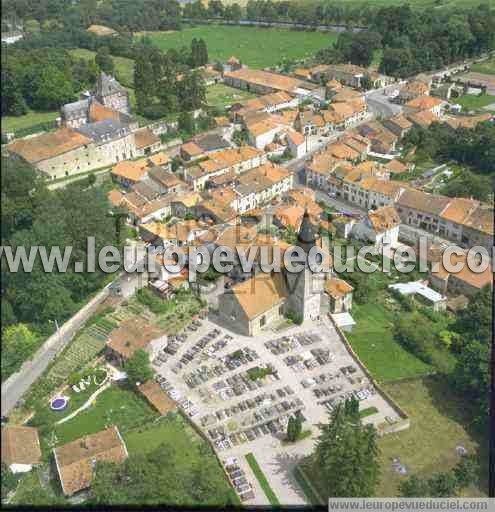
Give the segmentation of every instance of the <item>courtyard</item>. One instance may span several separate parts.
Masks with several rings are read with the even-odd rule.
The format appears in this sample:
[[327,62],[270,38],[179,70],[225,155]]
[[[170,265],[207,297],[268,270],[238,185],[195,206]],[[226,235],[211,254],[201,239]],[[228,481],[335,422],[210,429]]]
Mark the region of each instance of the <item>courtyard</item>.
[[[273,495],[269,498],[261,478],[257,478],[246,456],[256,461],[272,492],[281,505],[307,504],[308,500],[294,478],[294,467],[313,451],[314,442],[319,433],[318,424],[327,422],[329,412],[339,402],[354,395],[360,400],[360,409],[368,411],[362,422],[370,422],[380,429],[400,422],[399,414],[385,398],[379,394],[362,369],[349,352],[329,320],[309,321],[302,326],[293,325],[281,331],[268,330],[256,338],[242,336],[207,318],[197,321],[180,335],[168,339],[168,344],[160,350],[153,362],[161,388],[173,398],[212,444],[225,466],[235,464],[233,483],[245,505],[268,505],[273,502]],[[285,441],[288,417],[297,415],[303,419],[303,431],[309,431],[307,436],[292,445]]]

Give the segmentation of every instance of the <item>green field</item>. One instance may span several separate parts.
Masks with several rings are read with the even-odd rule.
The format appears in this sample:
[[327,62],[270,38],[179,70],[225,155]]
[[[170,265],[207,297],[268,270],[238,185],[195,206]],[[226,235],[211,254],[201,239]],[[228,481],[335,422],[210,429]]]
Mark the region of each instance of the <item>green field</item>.
[[478,96],[470,95],[465,95],[459,98],[455,98],[455,102],[463,106],[464,109],[469,110],[476,109],[480,109],[486,106],[491,104],[495,104],[495,96],[486,94],[482,94]]
[[154,451],[157,447],[165,442],[171,444],[179,451],[185,454],[192,448],[199,446],[202,441],[194,431],[178,413],[172,413],[154,423],[133,430],[123,436],[128,450],[130,454],[143,453],[148,453]]
[[41,123],[53,122],[60,115],[58,111],[38,112],[31,111],[24,115],[20,116],[3,116],[1,119],[1,124],[2,132],[14,132],[21,129],[29,128]]
[[[134,79],[134,61],[130,59],[121,57],[113,57],[112,58],[115,68],[115,75],[118,81],[123,85],[127,87],[133,87]],[[84,49],[75,49],[69,51],[73,56],[80,59],[93,60],[95,55],[95,52]]]
[[319,49],[328,46],[336,40],[337,35],[333,33],[294,31],[285,29],[211,25],[196,27],[187,27],[178,32],[145,32],[156,46],[163,50],[172,49],[179,49],[184,46],[189,47],[193,38],[203,38],[206,42],[210,61],[226,61],[232,54],[249,66],[255,68],[262,68],[276,65],[287,59],[293,60],[311,57]]
[[363,305],[353,304],[352,315],[357,323],[352,332],[346,335],[354,350],[378,382],[388,382],[400,379],[422,376],[432,372],[432,368],[409,352],[393,339],[392,329],[393,325],[393,317],[391,312],[387,311],[382,304],[376,302]]
[[232,105],[233,103],[256,97],[253,94],[221,84],[213,84],[215,85],[208,86],[206,92],[206,98],[208,105],[209,105],[221,110],[228,106]]
[[[429,477],[436,473],[448,471],[460,460],[455,450],[457,446],[464,446],[470,454],[475,454],[479,457],[481,477],[477,484],[465,489],[462,494],[471,497],[481,496],[486,494],[488,469],[488,449],[487,444],[472,427],[472,415],[465,398],[457,396],[452,390],[447,380],[443,377],[429,377],[398,382],[384,385],[384,388],[400,406],[404,408],[411,420],[410,428],[395,434],[388,434],[378,440],[381,456],[381,468],[380,482],[376,492],[376,497],[390,497],[398,495],[398,484],[406,478],[398,474],[392,467],[392,459],[398,459],[406,468],[408,475],[413,474],[423,477]],[[304,464],[304,471],[324,499],[328,496],[325,484],[319,480],[319,472],[312,464]]]
[[472,415],[466,399],[455,394],[445,377],[428,377],[427,378],[389,384],[383,387],[397,403],[404,408],[411,420],[411,428],[396,434],[389,434],[380,439],[379,446],[381,450],[382,468],[381,482],[378,492],[378,496],[391,496],[397,494],[397,485],[403,478],[391,468],[391,460],[398,457],[409,473],[413,472],[421,476],[429,476],[437,472],[447,471],[453,467],[459,459],[455,446],[463,445],[471,454],[479,452],[482,478],[478,485],[465,490],[463,494],[467,496],[482,496],[486,491],[488,470],[487,463],[488,448],[472,426]]

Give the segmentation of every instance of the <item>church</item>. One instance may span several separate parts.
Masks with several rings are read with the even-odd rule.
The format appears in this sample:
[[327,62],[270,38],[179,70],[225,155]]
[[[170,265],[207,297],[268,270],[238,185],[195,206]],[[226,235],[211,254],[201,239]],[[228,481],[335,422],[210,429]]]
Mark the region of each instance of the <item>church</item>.
[[[231,326],[236,331],[243,335],[254,336],[258,334],[265,328],[287,317],[298,321],[313,320],[319,318],[321,311],[322,301],[327,300],[323,296],[325,282],[330,278],[330,273],[314,273],[307,262],[303,270],[294,274],[283,268],[281,272],[264,273],[259,271],[249,279],[234,285],[231,289],[227,290],[219,297],[218,308],[220,318]],[[305,211],[295,246],[302,248],[307,256],[312,247],[318,244],[318,236],[310,220],[309,212]]]

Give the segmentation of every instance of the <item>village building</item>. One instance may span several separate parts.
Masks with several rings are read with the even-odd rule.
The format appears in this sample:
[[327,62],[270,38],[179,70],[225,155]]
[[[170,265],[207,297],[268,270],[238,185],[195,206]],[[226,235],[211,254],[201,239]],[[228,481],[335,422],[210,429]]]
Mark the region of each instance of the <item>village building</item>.
[[413,80],[408,82],[405,86],[401,88],[397,97],[397,102],[403,104],[404,104],[416,98],[421,96],[428,95],[430,91],[430,86],[423,81],[419,80]]
[[86,30],[91,33],[97,36],[101,37],[118,36],[118,32],[111,28],[106,26],[94,24],[91,24]]
[[[252,336],[258,335],[264,329],[275,324],[287,315],[293,315],[303,320],[319,318],[322,299],[323,287],[323,277],[321,273],[313,273],[307,263],[301,272],[293,273],[284,270],[270,274],[262,273],[256,273],[250,278],[233,286],[219,297],[219,313],[224,320],[231,325],[233,329],[245,335]],[[308,214],[305,212],[296,243],[307,255],[318,240]]]
[[168,225],[158,222],[152,222],[139,225],[140,236],[146,242],[158,247],[162,247],[166,249],[173,247],[174,248],[190,245],[195,239],[206,231],[207,227],[204,223],[192,219],[190,220],[182,220],[173,224]]
[[335,277],[332,277],[325,281],[325,293],[328,297],[329,301],[329,312],[332,314],[337,314],[347,312],[352,309],[353,288],[350,284],[343,280]]
[[379,208],[375,211],[371,211],[361,220],[353,225],[350,233],[353,238],[372,244],[376,254],[380,254],[386,247],[390,248],[394,248],[398,245],[399,231],[401,220],[394,206],[389,205]]
[[233,104],[230,110],[230,115],[233,121],[238,122],[244,122],[247,114],[254,112],[266,112],[271,113],[286,109],[297,107],[299,103],[298,98],[292,96],[286,92],[281,91],[246,100]]
[[27,426],[13,425],[4,425],[1,430],[1,462],[7,466],[14,474],[28,472],[35,466],[42,463],[42,456],[38,432],[37,428]]
[[314,97],[321,98],[323,94],[318,85],[292,77],[272,72],[247,68],[247,66],[237,70],[224,73],[224,80],[227,85],[259,94],[268,94],[281,91],[300,98],[309,97]]
[[85,436],[69,443],[53,449],[54,458],[63,493],[67,496],[71,496],[76,493],[89,487],[93,479],[95,468],[95,464],[99,461],[118,463],[124,462],[128,456],[127,448],[116,425],[94,434]]
[[393,133],[398,137],[402,139],[405,135],[412,127],[412,123],[402,114],[399,114],[392,117],[385,119],[381,121],[382,125]]
[[446,101],[439,98],[435,98],[431,96],[423,95],[424,96],[419,96],[405,103],[404,108],[406,113],[412,114],[424,111],[429,111],[436,116],[440,117],[443,112],[448,104]]

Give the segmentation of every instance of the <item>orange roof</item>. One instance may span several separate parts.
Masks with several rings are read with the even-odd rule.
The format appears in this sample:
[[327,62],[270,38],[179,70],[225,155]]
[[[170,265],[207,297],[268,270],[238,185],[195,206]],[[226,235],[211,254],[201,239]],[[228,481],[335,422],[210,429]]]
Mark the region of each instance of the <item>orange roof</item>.
[[252,278],[233,286],[230,292],[226,292],[225,295],[233,295],[237,300],[249,321],[264,313],[285,300],[288,296],[288,292],[284,278],[281,273],[268,274],[264,273],[258,273]]
[[412,108],[420,110],[430,110],[437,106],[447,103],[445,101],[428,95],[423,95],[413,99],[406,103],[404,107]]
[[168,154],[164,152],[160,152],[147,157],[148,161],[155,166],[161,166],[169,163],[170,162],[170,158]]
[[327,147],[327,151],[329,151],[332,156],[339,159],[354,160],[360,157],[359,153],[350,147],[344,144],[336,142],[331,144]]
[[240,62],[235,56],[231,56],[228,60],[227,63],[233,65],[239,64]]
[[219,117],[214,117],[215,124],[220,127],[226,127],[230,126],[230,122],[228,118],[225,116],[217,116]]
[[305,211],[303,207],[299,206],[289,206],[283,205],[274,212],[275,217],[278,218],[281,224],[286,227],[290,226],[297,230],[299,229]]
[[441,213],[440,217],[446,220],[457,223],[462,224],[466,221],[469,216],[478,206],[480,202],[465,198],[453,198]]
[[191,141],[186,143],[181,146],[181,150],[190,156],[198,156],[202,154],[203,150],[195,143]]
[[438,122],[438,117],[429,110],[423,110],[409,115],[407,116],[409,120],[418,125],[424,127],[428,127],[434,122]]
[[148,320],[141,317],[132,317],[120,323],[119,327],[111,331],[107,344],[111,349],[127,359],[133,356],[136,350],[146,348],[152,340],[156,339],[162,336],[164,332],[158,328],[150,324]]
[[462,255],[451,254],[450,259],[451,265],[455,266],[460,263],[462,263],[462,269],[458,272],[449,273],[445,268],[443,264],[442,251],[437,247],[430,247],[427,256],[428,261],[438,263],[438,269],[435,271],[431,271],[431,274],[440,279],[445,279],[454,277],[474,288],[480,289],[488,285],[493,285],[493,277],[492,266],[490,265],[482,272],[478,273],[472,271],[467,263],[467,251],[462,251]]
[[136,148],[141,149],[149,147],[160,142],[160,138],[156,135],[148,128],[143,128],[134,132]]
[[13,464],[19,464],[32,465],[42,463],[42,457],[38,433],[37,429],[33,427],[10,425],[5,425],[1,431],[1,461],[9,466]]
[[252,122],[246,124],[246,129],[252,134],[256,137],[281,127],[280,123],[274,118],[276,116],[271,116],[270,118],[259,121]]
[[331,79],[333,80],[329,80],[325,85],[326,85],[326,88],[334,90],[340,90],[344,88],[344,86],[338,81],[334,79]]
[[385,165],[390,172],[395,173],[403,173],[408,171],[408,167],[398,160],[397,159],[393,159]]
[[108,191],[107,197],[110,203],[115,207],[120,206],[124,197],[123,193],[116,189],[114,189],[109,192]]
[[94,462],[99,461],[122,463],[128,456],[127,450],[118,430],[116,426],[113,426],[95,434],[85,436],[62,446],[58,447],[53,450],[56,464],[62,486],[62,489],[65,495],[71,495],[90,486],[93,478],[94,470]]
[[97,101],[91,101],[90,106],[89,113],[89,117],[92,122],[96,122],[111,119],[116,121],[120,120],[120,113],[113,109],[105,106],[101,104]]
[[336,298],[345,296],[353,291],[353,287],[345,281],[341,279],[335,278],[330,278],[325,281],[325,291],[332,297]]
[[484,233],[493,236],[494,232],[494,215],[493,208],[480,205],[474,210],[464,222],[464,226]]
[[171,399],[168,396],[161,388],[157,382],[153,380],[149,380],[139,386],[138,385],[138,390],[142,393],[153,407],[155,407],[161,415],[164,415],[171,411],[176,409],[177,407],[176,403]]
[[314,84],[280,74],[254,69],[243,68],[238,70],[224,73],[224,77],[240,80],[257,85],[287,92],[294,92],[297,88],[315,89]]
[[303,135],[299,132],[293,131],[295,130],[290,130],[287,135],[288,137],[294,145],[298,146],[304,143],[305,139]]
[[112,168],[111,173],[113,175],[130,181],[137,182],[143,178],[146,174],[148,170],[148,166],[147,162],[145,158],[140,158],[142,159],[131,161],[122,161],[118,163]]
[[398,226],[401,222],[400,218],[397,212],[393,206],[385,206],[380,208],[373,212],[368,213],[368,218],[374,229],[376,233],[382,233],[390,229]]
[[30,163],[37,163],[57,156],[87,145],[92,143],[91,139],[70,128],[65,127],[55,131],[45,133],[25,139],[20,139],[6,146],[8,151],[19,155]]
[[232,188],[225,187],[223,188],[213,189],[209,191],[209,195],[213,201],[217,202],[223,205],[229,205],[237,199],[237,195]]
[[473,128],[479,123],[491,120],[494,116],[490,113],[485,113],[487,114],[483,114],[475,116],[465,116],[449,117],[445,122],[455,129],[460,127],[467,128]]

